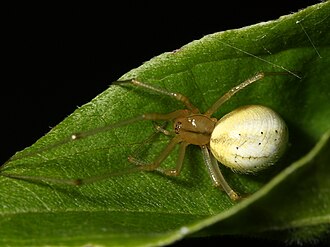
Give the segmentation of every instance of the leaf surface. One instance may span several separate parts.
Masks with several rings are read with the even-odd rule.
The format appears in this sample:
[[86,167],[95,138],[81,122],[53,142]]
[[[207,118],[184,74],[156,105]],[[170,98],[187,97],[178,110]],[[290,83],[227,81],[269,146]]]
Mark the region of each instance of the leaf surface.
[[[124,75],[122,79],[135,78],[188,96],[194,104],[204,111],[217,99],[234,86],[260,72],[287,71],[290,75],[270,76],[248,87],[227,102],[214,116],[218,118],[241,105],[252,104],[263,104],[277,111],[286,120],[290,133],[290,147],[286,155],[276,167],[255,176],[235,174],[221,165],[223,172],[231,186],[242,195],[251,195],[237,204],[232,202],[224,193],[213,188],[203,163],[199,148],[192,146],[188,149],[182,174],[176,178],[168,178],[156,173],[143,172],[121,176],[80,187],[19,180],[0,176],[0,244],[5,245],[65,245],[79,246],[89,244],[109,246],[151,246],[169,244],[189,234],[203,235],[244,234],[289,241],[307,241],[320,238],[329,230],[330,214],[329,146],[330,112],[330,31],[330,2],[324,2],[280,19],[240,29],[212,34],[188,44],[177,51],[163,54]],[[167,136],[156,136],[152,141],[147,138],[154,132],[152,123],[140,122],[52,148],[52,145],[74,133],[97,128],[148,112],[165,113],[184,108],[181,104],[165,96],[153,94],[139,88],[112,86],[93,100],[77,110],[33,145],[18,153],[2,168],[1,172],[25,175],[61,178],[83,178],[111,171],[120,171],[133,166],[127,162],[127,157],[138,149],[146,160],[152,160],[168,141]],[[175,152],[166,161],[164,166],[175,166]]]

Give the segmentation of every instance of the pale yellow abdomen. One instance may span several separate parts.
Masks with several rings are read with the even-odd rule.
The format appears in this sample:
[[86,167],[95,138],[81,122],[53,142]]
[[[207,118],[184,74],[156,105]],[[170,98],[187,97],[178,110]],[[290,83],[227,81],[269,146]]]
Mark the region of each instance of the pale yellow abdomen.
[[210,145],[211,151],[219,162],[235,171],[243,173],[253,173],[266,168],[274,164],[283,154],[287,146],[288,140],[288,131],[285,123],[279,115],[268,107],[257,105],[250,105],[241,107],[229,113],[219,120],[211,136]]

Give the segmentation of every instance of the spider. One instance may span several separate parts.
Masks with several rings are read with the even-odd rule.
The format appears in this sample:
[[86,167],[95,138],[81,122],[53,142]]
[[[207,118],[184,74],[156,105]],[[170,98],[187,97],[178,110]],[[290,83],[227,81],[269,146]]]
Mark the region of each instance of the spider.
[[[61,184],[80,185],[89,184],[104,179],[139,171],[158,171],[167,176],[179,176],[182,169],[187,146],[196,145],[201,148],[203,159],[212,182],[214,186],[221,189],[234,201],[240,199],[239,194],[233,190],[222,175],[218,162],[236,171],[244,173],[253,173],[274,164],[284,152],[288,141],[288,133],[286,125],[279,115],[269,108],[258,105],[243,106],[227,114],[219,120],[211,116],[235,94],[249,85],[262,79],[268,75],[279,74],[275,72],[271,73],[260,72],[234,87],[218,99],[204,114],[195,106],[191,102],[188,97],[180,93],[168,91],[164,89],[144,83],[136,79],[117,81],[112,84],[117,85],[130,84],[174,99],[182,103],[187,108],[174,111],[166,114],[154,113],[147,113],[99,128],[73,134],[59,142],[36,151],[38,153],[51,149],[66,143],[75,141],[98,133],[144,120],[159,121],[171,121],[173,125],[173,130],[166,130],[160,126],[155,127],[158,131],[172,138],[152,163],[148,163],[132,156],[128,156],[128,161],[136,165],[131,168],[114,173],[110,173],[79,179],[61,179],[45,177],[36,177],[0,172],[2,176],[18,179],[29,180],[42,180]],[[179,145],[178,157],[174,168],[166,169],[161,167],[162,163],[174,149],[176,145]],[[14,157],[5,163],[18,159]]]

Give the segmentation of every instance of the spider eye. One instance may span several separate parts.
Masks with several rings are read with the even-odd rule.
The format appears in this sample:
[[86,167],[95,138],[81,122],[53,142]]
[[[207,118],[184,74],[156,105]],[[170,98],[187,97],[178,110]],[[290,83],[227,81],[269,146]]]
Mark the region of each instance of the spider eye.
[[175,126],[174,130],[175,128],[175,133],[178,134],[179,134],[180,130],[182,127],[182,122],[178,121],[179,122],[176,122]]

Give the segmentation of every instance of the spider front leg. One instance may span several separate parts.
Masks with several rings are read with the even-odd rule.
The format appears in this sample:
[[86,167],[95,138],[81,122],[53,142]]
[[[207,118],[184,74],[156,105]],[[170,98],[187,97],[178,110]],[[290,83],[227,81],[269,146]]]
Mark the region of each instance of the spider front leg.
[[[48,177],[36,176],[23,175],[7,173],[4,173],[4,165],[8,163],[17,159],[31,156],[57,147],[61,145],[87,137],[98,133],[116,128],[140,121],[145,120],[150,120],[154,121],[161,120],[169,121],[179,117],[183,117],[191,113],[189,110],[178,110],[167,114],[149,113],[143,114],[134,118],[127,119],[120,122],[95,129],[83,132],[76,133],[66,138],[47,147],[43,147],[36,151],[16,158],[15,157],[10,159],[2,166],[0,171],[0,175],[3,176],[15,179],[40,182],[41,181],[53,183],[57,184],[80,185],[90,184],[99,181],[111,178],[141,171],[146,170],[155,170],[161,163],[170,153],[174,147],[177,143],[181,142],[180,138],[177,136],[173,138],[165,149],[155,162],[146,166],[138,166],[130,168],[115,172],[111,172],[93,176],[85,178],[71,179],[64,179]],[[161,132],[166,131],[160,126],[156,127]],[[132,157],[132,160],[128,159],[133,163],[140,163],[138,162],[134,162]]]
[[[188,144],[189,143],[183,142],[179,136],[175,136],[167,145],[154,161],[152,163],[148,163],[144,161],[138,159],[132,156],[128,157],[129,162],[130,162],[138,166],[141,170],[148,171],[152,171],[156,170],[166,175],[172,176],[176,176],[179,175],[180,171],[181,171],[185,154],[186,146],[187,148]],[[177,161],[177,164],[175,169],[163,169],[159,167],[161,164],[169,155],[173,150],[175,146],[180,143],[179,154]]]
[[[93,176],[88,178],[72,180],[68,180],[68,184],[80,185],[93,183],[97,181],[102,180],[116,176],[120,176],[125,174],[134,173],[140,171],[152,171],[157,169],[161,164],[169,155],[178,143],[182,142],[180,136],[174,136],[157,158],[151,163],[147,163],[143,161],[137,159],[132,156],[128,156],[128,161],[138,166],[131,168],[114,173],[110,172],[111,173],[101,175]],[[166,114],[150,113],[142,114],[141,117],[144,120],[150,120],[154,121],[161,120],[169,121],[179,117],[183,117],[190,114],[190,110],[179,110]],[[159,131],[165,134],[171,134],[161,126],[155,126],[157,131]],[[183,160],[185,148],[184,148],[181,160],[182,159]],[[180,168],[182,166],[182,161],[181,162]]]
[[205,115],[209,117],[219,109],[221,105],[227,101],[238,92],[253,83],[263,79],[263,78],[267,76],[286,75],[290,75],[289,73],[285,72],[260,72],[255,75],[250,78],[249,78],[238,85],[234,87],[216,101],[205,113]]
[[187,147],[189,144],[186,142],[181,142],[180,144],[178,157],[176,163],[176,167],[171,169],[162,169],[160,168],[157,170],[164,174],[168,176],[179,176],[181,172],[183,165],[183,161],[185,156],[185,152]]
[[[154,123],[154,127],[157,132],[162,133],[167,136],[174,136],[165,148],[152,163],[149,163],[134,157],[135,154],[129,156],[128,161],[136,165],[142,170],[151,171],[155,170],[165,175],[170,176],[178,176],[181,171],[183,166],[183,162],[185,155],[186,148],[189,144],[189,143],[182,141],[180,137],[178,136],[172,131],[167,130],[163,127],[167,126],[164,124],[161,126]],[[161,164],[168,156],[173,150],[176,144],[180,144],[178,156],[175,168],[165,169],[160,167]],[[141,150],[140,146],[137,150]]]
[[129,80],[117,81],[113,82],[113,85],[121,85],[130,84],[134,85],[138,87],[144,88],[156,93],[165,95],[175,99],[181,102],[193,113],[199,113],[199,112],[198,108],[193,105],[190,101],[188,97],[180,93],[167,91],[166,89],[165,89],[150,85],[151,84],[146,84],[135,79],[133,79]]
[[261,72],[246,80],[240,84],[234,87],[216,101],[205,113],[205,115],[210,117],[210,116],[218,110],[220,106],[228,100],[235,94],[247,86],[251,84],[264,78],[267,75],[263,72]]
[[167,136],[175,135],[174,134],[174,133],[175,132],[171,131],[165,129],[166,125],[166,124],[161,125],[163,126],[156,124],[154,121],[154,129],[157,131],[155,132],[162,133]]

